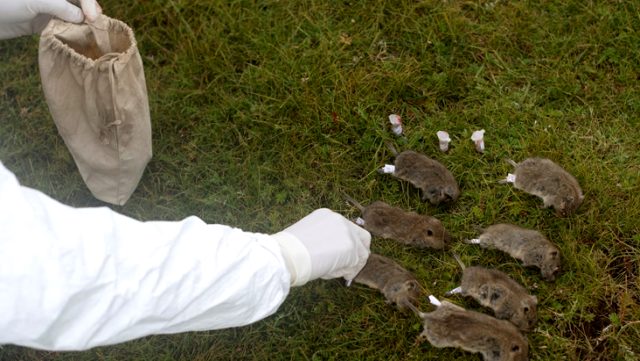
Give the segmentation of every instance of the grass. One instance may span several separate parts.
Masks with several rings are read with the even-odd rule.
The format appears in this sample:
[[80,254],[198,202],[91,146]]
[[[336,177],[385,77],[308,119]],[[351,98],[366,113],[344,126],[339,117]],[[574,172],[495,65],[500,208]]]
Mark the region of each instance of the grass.
[[[366,203],[377,200],[438,217],[455,237],[453,247],[467,264],[489,265],[505,271],[539,297],[539,324],[528,336],[531,360],[634,360],[640,358],[640,296],[638,292],[640,252],[640,82],[640,1],[631,1],[335,1],[102,1],[104,12],[133,26],[144,62],[152,116],[154,157],[130,202],[116,210],[140,219],[179,219],[194,214],[208,222],[228,224],[252,231],[275,233],[318,207],[328,207],[354,218],[358,213],[341,199],[341,190]],[[413,342],[421,329],[419,321],[386,305],[380,293],[362,286],[345,287],[339,280],[313,282],[293,290],[277,314],[244,328],[153,337],[78,353],[46,353],[13,346],[0,347],[0,360],[405,360],[480,360],[480,356]],[[66,203],[78,206],[102,205],[87,191],[50,117],[42,95],[37,68],[37,38],[0,41],[0,158],[26,185],[35,187]],[[520,160],[533,155],[551,158],[577,176],[587,199],[575,215],[560,220],[534,197],[496,183],[511,169],[502,158]],[[561,248],[565,272],[552,284],[506,255],[465,245],[460,240],[476,236],[478,227],[506,221],[541,230]],[[452,207],[436,207],[420,202],[418,191],[405,183],[377,174],[376,169],[392,159],[384,142],[393,140],[400,149],[415,149],[440,160],[456,175],[463,194]],[[428,291],[439,296],[456,285],[461,273],[454,259],[445,253],[413,249],[375,238],[371,249],[394,258],[416,274]],[[387,114],[400,113],[405,121],[406,141],[398,141],[389,131]],[[476,154],[469,138],[473,130],[486,128],[486,154]],[[447,130],[453,138],[451,150],[443,155],[437,148],[436,130]],[[454,297],[453,301],[471,309],[481,309],[471,301]]]

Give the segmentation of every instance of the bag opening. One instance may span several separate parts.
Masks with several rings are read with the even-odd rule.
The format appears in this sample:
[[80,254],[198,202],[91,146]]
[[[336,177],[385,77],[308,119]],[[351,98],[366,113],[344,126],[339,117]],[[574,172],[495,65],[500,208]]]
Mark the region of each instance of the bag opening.
[[80,55],[93,60],[96,60],[107,54],[118,53],[125,53],[133,45],[127,32],[121,29],[121,31],[113,31],[118,30],[116,26],[108,32],[91,26],[79,27],[73,31],[66,31],[60,34],[56,34],[55,38],[63,44],[68,46]]

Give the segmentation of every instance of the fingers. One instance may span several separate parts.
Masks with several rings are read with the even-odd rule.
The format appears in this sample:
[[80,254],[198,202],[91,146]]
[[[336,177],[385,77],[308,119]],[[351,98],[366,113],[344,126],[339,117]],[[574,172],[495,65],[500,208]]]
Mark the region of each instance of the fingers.
[[68,22],[79,23],[84,21],[89,22],[94,22],[102,13],[102,9],[96,0],[73,0],[79,7],[66,0],[24,0],[20,1],[10,0],[0,0],[0,39],[7,39],[41,32],[52,17],[53,16]]
[[102,9],[96,0],[81,0],[80,3],[83,12],[88,23],[89,22],[94,22],[101,13],[102,15]]
[[346,262],[346,266],[342,269],[340,273],[335,275],[338,277],[344,277],[348,282],[354,279],[357,275],[364,267],[370,254],[371,234],[362,228],[350,222],[349,226],[351,233],[351,238],[354,242],[353,246],[354,248],[350,253],[350,260]]
[[[324,242],[325,246],[331,246],[334,250],[334,254],[331,260],[332,266],[328,267],[328,271],[322,278],[326,279],[343,277],[349,282],[356,276],[365,265],[370,253],[371,236],[369,232],[358,226],[342,216],[332,212],[333,219],[331,226],[334,234],[328,234],[330,241]],[[330,233],[326,231],[323,233]]]
[[64,0],[41,0],[33,5],[33,9],[36,13],[43,14],[49,14],[68,22],[79,23],[84,20],[84,15],[81,9]]
[[40,0],[33,7],[36,12],[42,14],[49,14],[68,22],[79,23],[85,20],[88,22],[94,22],[102,12],[102,9],[96,0],[80,0],[80,8],[72,4],[65,0]]

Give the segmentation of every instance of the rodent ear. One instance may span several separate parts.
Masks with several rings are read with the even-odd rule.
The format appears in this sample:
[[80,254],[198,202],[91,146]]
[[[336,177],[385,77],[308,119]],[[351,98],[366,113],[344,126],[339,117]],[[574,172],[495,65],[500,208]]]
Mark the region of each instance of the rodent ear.
[[423,343],[423,342],[428,340],[428,338],[425,330],[417,337],[416,342],[417,343]]
[[431,187],[426,189],[421,198],[424,201],[428,201],[433,204],[437,204],[439,197],[440,191],[435,187]]
[[434,187],[431,187],[427,189],[427,194],[431,195],[429,196],[434,196],[438,194],[436,193],[440,193],[439,192],[438,188]]
[[445,194],[448,198],[453,199],[455,195],[455,194],[454,190],[450,187],[447,187],[445,190]]
[[567,211],[567,198],[563,198],[560,202],[557,208],[557,211],[561,216],[565,216]]
[[411,280],[405,283],[407,287],[408,290],[413,290],[418,286]]
[[431,237],[432,235],[433,237],[434,233],[432,229],[427,229],[427,235]]
[[400,287],[401,287],[398,283],[394,284],[391,288],[390,286],[390,291],[394,293],[396,293],[400,291]]
[[558,255],[558,251],[556,250],[552,250],[554,251],[549,252],[549,254],[552,258],[556,258]]
[[516,344],[513,344],[511,348],[511,352],[519,352],[520,350],[520,346]]

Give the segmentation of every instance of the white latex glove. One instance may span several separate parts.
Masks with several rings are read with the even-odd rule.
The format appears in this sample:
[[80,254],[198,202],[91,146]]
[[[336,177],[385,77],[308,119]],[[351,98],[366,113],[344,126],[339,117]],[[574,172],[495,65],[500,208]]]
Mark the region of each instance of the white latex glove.
[[349,282],[354,278],[364,266],[370,253],[370,245],[371,237],[370,233],[350,221],[341,215],[323,207],[313,212],[281,232],[274,235],[280,245],[283,257],[291,274],[291,286],[299,286],[318,278],[327,279],[343,277]]
[[68,22],[79,23],[84,21],[93,22],[103,12],[96,0],[79,0],[80,8],[66,0],[0,0],[0,39],[5,39],[40,33],[44,28],[50,19],[54,16]]

